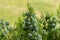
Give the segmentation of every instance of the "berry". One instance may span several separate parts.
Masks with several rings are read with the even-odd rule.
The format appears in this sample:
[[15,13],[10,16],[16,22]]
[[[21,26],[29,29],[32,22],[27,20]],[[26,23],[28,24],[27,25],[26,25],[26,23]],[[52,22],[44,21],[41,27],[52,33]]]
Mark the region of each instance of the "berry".
[[8,26],[9,24],[9,22],[5,22],[5,25]]
[[33,27],[33,25],[31,25],[28,27],[32,29]]
[[35,36],[37,36],[37,34],[34,30],[32,34]]
[[31,33],[30,33],[28,33],[28,37],[30,37],[31,39],[32,35]]
[[25,22],[26,25],[30,25],[32,23],[29,22]]
[[51,18],[51,17],[49,15],[44,18],[47,20]]
[[10,31],[11,31],[11,27],[9,26],[6,28]]
[[3,31],[5,32],[6,35],[8,32],[8,30]]
[[1,19],[1,20],[0,24],[3,25],[4,25],[4,19]]
[[4,22],[1,22],[0,24],[3,25],[4,25]]
[[23,30],[27,31],[29,29],[26,27],[24,27]]
[[3,33],[0,35],[4,36],[5,34],[5,32],[1,32]]
[[52,24],[53,29],[55,26],[56,28],[56,24]]
[[26,16],[30,16],[30,13],[28,12],[24,15]]
[[54,22],[51,20],[49,20],[48,23],[51,24]]
[[46,22],[43,22],[43,25],[46,25]]

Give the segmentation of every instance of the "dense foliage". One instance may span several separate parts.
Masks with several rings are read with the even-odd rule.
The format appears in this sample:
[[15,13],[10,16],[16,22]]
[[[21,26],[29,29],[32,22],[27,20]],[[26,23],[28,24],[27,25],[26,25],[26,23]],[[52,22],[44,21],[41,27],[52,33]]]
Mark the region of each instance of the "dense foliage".
[[59,28],[60,30],[59,25],[59,21],[58,21],[56,16],[53,16],[48,13],[49,14],[45,15],[39,20],[40,32],[42,36],[42,40],[60,40],[59,36],[60,38],[60,32]]
[[1,19],[0,22],[0,40],[9,40],[10,39],[10,35],[9,35],[11,30],[11,26],[10,26],[9,22],[5,22],[4,19]]
[[[28,9],[28,12],[27,12],[23,14],[24,16],[24,21],[23,19],[24,23],[24,27],[23,25],[22,29],[20,25],[21,30],[20,28],[20,30],[24,31],[19,33],[21,33],[20,36],[20,40],[42,40],[42,36],[40,35],[38,31],[39,31],[38,22],[36,18],[36,16],[33,9],[30,5],[27,5]],[[20,24],[21,24],[21,23],[20,22]]]
[[34,10],[31,6],[31,4],[30,6],[28,2],[27,7],[28,10],[26,11],[29,11],[20,15],[19,16],[17,22],[12,29],[12,27],[11,27],[9,22],[7,22],[3,19],[0,20],[0,40],[60,40],[60,28],[58,27],[59,25],[57,24],[60,24],[59,20],[56,19],[60,17],[59,13],[60,15],[60,10],[58,8],[57,12],[58,16],[56,17],[57,16],[48,15],[49,13],[46,15],[45,13],[45,16],[39,19],[37,19],[36,14],[35,12],[34,14]]
[[19,15],[18,20],[16,27],[16,28],[13,32],[13,40],[60,40],[60,29],[58,27],[57,29],[58,23],[57,17],[50,15],[46,15],[39,20],[38,18],[37,20],[36,14],[35,14],[33,9],[28,3],[27,8],[28,8],[28,12],[24,13],[21,15]]

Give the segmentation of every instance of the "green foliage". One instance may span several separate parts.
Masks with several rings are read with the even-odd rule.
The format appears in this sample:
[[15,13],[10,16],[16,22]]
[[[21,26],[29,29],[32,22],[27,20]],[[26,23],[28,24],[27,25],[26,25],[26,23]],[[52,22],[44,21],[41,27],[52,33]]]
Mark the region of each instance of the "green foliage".
[[60,18],[60,3],[59,6],[57,10],[57,17]]
[[[46,15],[50,13],[45,13],[45,17],[43,14],[44,17],[40,18],[42,19],[37,19],[36,14],[34,12],[33,6],[32,8],[31,5],[29,3],[27,4],[28,12],[24,13],[20,15],[19,16],[16,24],[16,28],[14,24],[13,30],[11,27],[9,23],[10,22],[5,22],[5,20],[1,19],[0,22],[0,40],[60,40],[60,28],[57,28],[57,22],[58,24],[56,17],[50,15]],[[59,12],[60,14],[60,10],[57,10],[57,14],[59,18],[60,17]],[[59,9],[60,9],[60,8],[59,7]],[[42,35],[42,36],[41,37],[41,35]]]
[[[42,40],[42,36],[40,35],[38,31],[39,31],[38,22],[35,15],[33,8],[28,4],[27,3],[28,11],[29,12],[24,13],[22,18],[24,19],[18,18],[19,22],[18,20],[17,26],[19,27],[19,31],[17,32],[19,32],[19,36],[20,40]],[[21,20],[19,20],[19,19],[20,19]],[[23,21],[22,22],[22,20],[23,20]]]
[[57,10],[57,18],[59,25],[60,23],[60,3]]
[[16,24],[16,27],[13,32],[13,38],[14,40],[18,40],[22,39],[21,36],[22,33],[24,33],[23,29],[22,29],[24,25],[23,16],[21,15],[19,15],[18,20]]
[[0,40],[9,40],[10,39],[9,36],[10,32],[12,28],[10,27],[10,23],[9,22],[5,22],[4,19],[1,19],[0,22]]
[[43,25],[42,28],[43,28],[42,31],[42,40],[59,40],[59,35],[58,37],[59,33],[57,27],[57,22],[56,17],[50,15],[47,15],[43,18],[41,19],[43,19],[42,22],[39,22]]

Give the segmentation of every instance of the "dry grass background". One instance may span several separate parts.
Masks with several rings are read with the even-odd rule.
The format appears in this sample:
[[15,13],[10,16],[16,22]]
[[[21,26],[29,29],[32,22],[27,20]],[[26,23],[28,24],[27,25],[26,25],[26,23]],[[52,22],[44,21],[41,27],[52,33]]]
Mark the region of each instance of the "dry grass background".
[[0,19],[3,18],[6,20],[9,20],[11,24],[15,24],[14,23],[17,19],[18,15],[22,13],[22,12],[26,10],[26,5],[28,1],[30,2],[32,6],[33,6],[35,10],[38,14],[37,15],[42,12],[44,13],[46,11],[50,12],[52,15],[56,15],[56,10],[60,1],[60,0],[27,0],[29,1],[26,0],[0,0]]

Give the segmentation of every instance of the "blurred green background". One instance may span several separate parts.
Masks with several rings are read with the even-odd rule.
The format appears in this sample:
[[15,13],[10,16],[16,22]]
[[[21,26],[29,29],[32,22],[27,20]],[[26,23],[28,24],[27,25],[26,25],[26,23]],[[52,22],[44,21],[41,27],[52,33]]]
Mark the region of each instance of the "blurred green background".
[[27,1],[28,3],[29,1],[34,8],[36,12],[37,11],[39,13],[43,12],[43,14],[46,10],[47,11],[53,15],[56,15],[56,10],[58,7],[58,5],[60,1],[58,0],[0,0],[0,19],[4,18],[5,20],[9,20],[11,24],[14,24],[15,20],[16,21],[19,14],[23,13],[23,10],[24,12],[27,8],[26,3],[27,5]]

